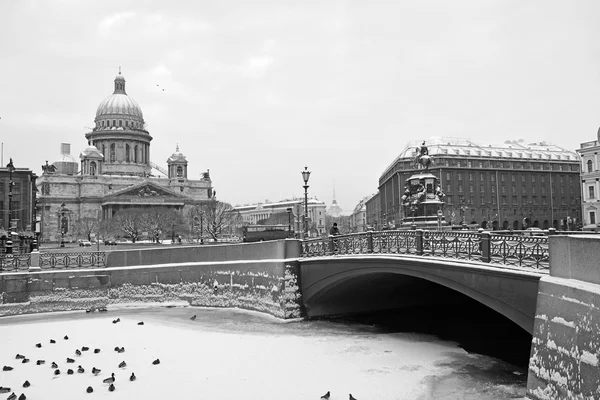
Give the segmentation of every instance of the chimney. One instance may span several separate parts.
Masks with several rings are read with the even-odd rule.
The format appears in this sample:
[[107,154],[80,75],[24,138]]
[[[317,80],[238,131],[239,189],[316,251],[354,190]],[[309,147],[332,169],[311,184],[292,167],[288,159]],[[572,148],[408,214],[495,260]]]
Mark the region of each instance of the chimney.
[[70,155],[70,143],[61,143],[61,155]]

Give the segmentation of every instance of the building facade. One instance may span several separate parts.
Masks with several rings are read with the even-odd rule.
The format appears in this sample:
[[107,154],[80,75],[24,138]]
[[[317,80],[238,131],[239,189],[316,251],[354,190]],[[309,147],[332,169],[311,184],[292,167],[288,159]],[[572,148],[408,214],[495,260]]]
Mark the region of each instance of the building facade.
[[[241,206],[237,205],[233,208],[239,212],[242,217],[244,225],[256,225],[259,221],[263,221],[268,219],[275,214],[287,213],[287,209],[291,208],[290,218],[292,222],[295,232],[302,232],[302,221],[304,214],[304,199],[293,199],[277,202],[268,202]],[[307,203],[308,209],[309,226],[313,227],[311,234],[320,236],[326,233],[325,224],[326,204],[315,198],[309,198]]]
[[600,222],[599,218],[600,206],[600,159],[598,154],[600,151],[600,128],[598,134],[598,140],[582,143],[577,151],[581,157],[581,188],[582,192],[581,197],[582,216],[583,230],[600,231]]
[[[480,226],[485,229],[522,229],[530,227],[566,229],[581,222],[580,195],[580,163],[577,153],[546,143],[525,144],[521,141],[508,141],[500,145],[479,145],[467,139],[433,137],[425,140],[429,155],[435,160],[428,170],[439,178],[441,188],[446,196],[443,212],[446,222],[459,226],[463,219],[467,224]],[[367,203],[367,221],[380,226],[384,224],[397,224],[406,217],[400,200],[405,190],[406,180],[419,169],[415,163],[416,149],[421,145],[421,141],[414,141],[409,144],[383,173],[379,180],[379,210]],[[374,212],[380,212],[375,219]]]
[[[165,207],[181,211],[187,207],[199,205],[213,197],[212,181],[207,170],[199,180],[189,179],[187,172],[188,162],[177,146],[172,156],[166,161],[167,169],[162,168],[150,161],[150,143],[152,138],[147,130],[141,108],[125,92],[125,80],[120,71],[114,82],[114,92],[100,103],[96,113],[94,129],[85,135],[89,145],[80,153],[78,162],[70,153],[70,144],[61,144],[61,154],[54,163],[42,166],[43,174],[37,181],[40,214],[42,219],[41,234],[43,241],[59,241],[63,235],[68,239],[73,239],[77,234],[74,228],[77,222],[85,218],[94,218],[100,220],[110,220],[119,210],[155,207]],[[153,170],[165,175],[152,175]]]
[[371,195],[363,198],[355,207],[352,213],[349,217],[349,223],[351,232],[363,232],[367,231],[369,226],[367,216],[367,202],[375,195]]
[[[36,227],[34,222],[36,217],[36,182],[37,176],[30,169],[20,167],[13,162],[14,170],[11,174],[7,167],[0,168],[0,229],[9,232],[9,221],[12,220],[12,232],[34,232]],[[9,188],[11,177],[13,182],[12,191],[12,196],[9,197]]]

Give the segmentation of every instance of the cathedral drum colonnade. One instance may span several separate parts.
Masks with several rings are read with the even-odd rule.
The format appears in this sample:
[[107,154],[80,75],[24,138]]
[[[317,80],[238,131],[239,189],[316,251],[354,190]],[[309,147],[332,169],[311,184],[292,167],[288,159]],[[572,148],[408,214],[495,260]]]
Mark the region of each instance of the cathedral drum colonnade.
[[[37,182],[39,193],[39,206],[41,217],[41,241],[60,241],[61,230],[66,230],[65,239],[75,239],[74,225],[83,218],[96,218],[109,219],[121,209],[142,208],[162,206],[182,211],[189,207],[200,205],[213,197],[212,182],[208,172],[203,172],[200,179],[188,179],[188,161],[177,146],[175,152],[168,158],[166,170],[151,162],[150,149],[152,137],[147,130],[141,107],[127,94],[124,76],[119,72],[114,81],[114,91],[100,103],[97,109],[94,128],[85,135],[88,145],[79,155],[80,163],[70,154],[71,144],[61,143],[61,154],[54,163],[42,166],[43,173]],[[66,211],[60,206],[64,203]]]

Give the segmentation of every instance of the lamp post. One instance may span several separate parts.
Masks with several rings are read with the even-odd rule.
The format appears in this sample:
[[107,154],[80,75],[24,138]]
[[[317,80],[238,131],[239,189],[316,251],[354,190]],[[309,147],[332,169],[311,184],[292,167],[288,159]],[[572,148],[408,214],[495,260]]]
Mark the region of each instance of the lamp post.
[[287,208],[288,220],[288,238],[291,237],[291,216],[292,208]]
[[412,216],[412,223],[411,228],[412,230],[416,230],[417,227],[415,221],[415,214],[418,209],[418,208],[415,204],[411,204],[410,208]]
[[443,214],[443,212],[440,208],[437,213],[438,231],[441,231],[441,221]]
[[467,204],[463,201],[460,202],[461,218],[462,218],[461,227],[462,230],[466,230],[467,229],[466,220],[465,221],[466,215],[466,211],[468,208]]
[[64,240],[64,234],[66,233],[67,227],[67,221],[65,215],[65,214],[68,210],[65,203],[63,202],[59,211],[60,213],[61,219],[60,217],[61,238],[60,247],[65,247]]
[[301,172],[304,182],[305,183],[303,187],[305,192],[305,199],[304,203],[305,209],[303,221],[304,223],[304,238],[308,237],[308,225],[307,221],[308,209],[308,204],[307,191],[309,187],[308,182],[311,173],[312,172],[308,171],[307,166],[305,166],[305,170]]
[[204,211],[201,211],[200,214],[200,244],[203,244],[203,219]]
[[12,254],[12,229],[13,231],[12,224],[12,188],[14,184],[12,180],[12,174],[15,168],[11,157],[9,162],[6,166],[9,172],[9,182],[8,205],[8,237],[6,243],[6,254]]

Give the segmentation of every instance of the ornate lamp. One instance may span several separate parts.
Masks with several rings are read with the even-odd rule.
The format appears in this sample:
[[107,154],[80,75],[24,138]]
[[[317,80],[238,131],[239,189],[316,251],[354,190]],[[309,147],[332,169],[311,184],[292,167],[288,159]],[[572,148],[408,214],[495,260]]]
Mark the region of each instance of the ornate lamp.
[[307,219],[308,211],[307,190],[309,188],[308,181],[311,173],[312,172],[308,171],[307,166],[305,166],[305,170],[301,172],[304,182],[305,183],[303,187],[305,191],[305,209],[303,221],[304,223],[304,237],[306,238],[308,235],[308,226]]

